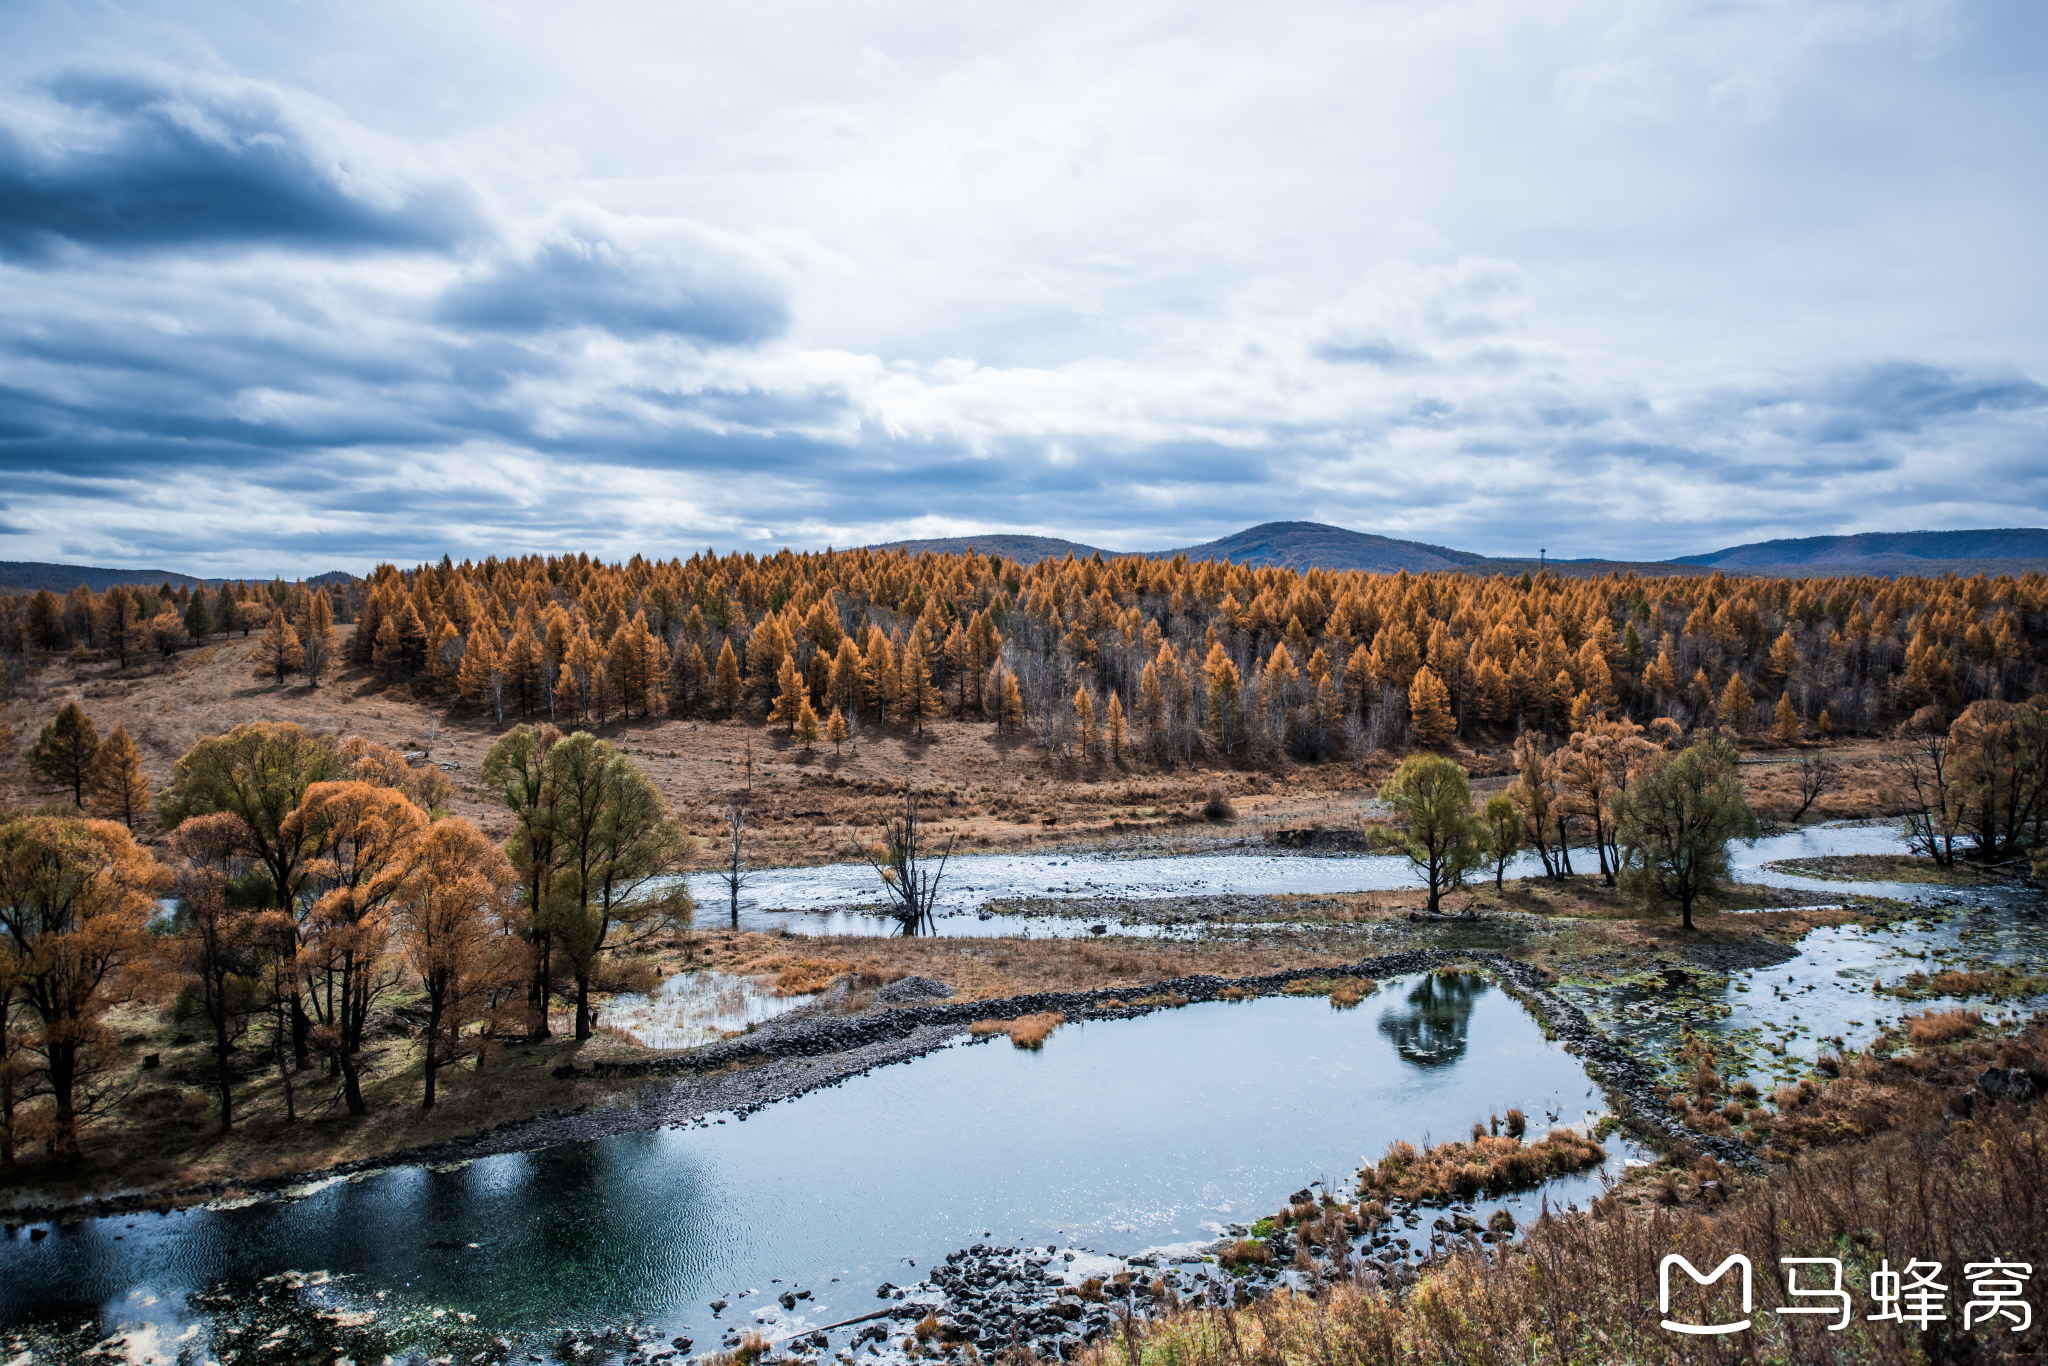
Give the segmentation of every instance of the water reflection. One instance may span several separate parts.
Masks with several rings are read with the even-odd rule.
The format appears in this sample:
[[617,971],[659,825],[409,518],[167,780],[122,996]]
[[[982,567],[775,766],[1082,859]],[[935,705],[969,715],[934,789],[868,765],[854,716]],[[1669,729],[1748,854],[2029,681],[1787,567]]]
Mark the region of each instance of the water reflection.
[[1478,998],[1489,989],[1478,974],[1453,973],[1426,976],[1406,994],[1407,1011],[1384,1014],[1377,1027],[1391,1041],[1404,1059],[1421,1067],[1441,1067],[1457,1061],[1466,1051],[1470,1021]]
[[[401,1169],[328,1185],[296,1202],[80,1222],[41,1238],[0,1238],[0,1323],[80,1323],[96,1303],[104,1327],[152,1316],[170,1341],[202,1317],[188,1293],[222,1286],[239,1297],[287,1270],[348,1278],[331,1292],[373,1313],[395,1343],[424,1346],[457,1331],[538,1338],[576,1321],[650,1318],[674,1333],[739,1321],[773,1294],[734,1299],[733,1311],[714,1321],[707,1302],[782,1277],[816,1290],[805,1311],[820,1323],[871,1308],[877,1281],[912,1279],[934,1257],[985,1238],[1120,1251],[1199,1240],[1273,1209],[1310,1177],[1337,1183],[1393,1139],[1463,1127],[1504,1105],[1589,1120],[1601,1107],[1578,1060],[1552,1045],[1514,999],[1463,977],[1399,982],[1355,1011],[1299,997],[1190,1007],[1150,1017],[1066,1027],[1036,1055],[1000,1046],[954,1047],[714,1127],[640,1133],[533,1154],[490,1157],[449,1170]],[[1584,1198],[1598,1183],[1592,1175],[1551,1188],[1552,1199]]]

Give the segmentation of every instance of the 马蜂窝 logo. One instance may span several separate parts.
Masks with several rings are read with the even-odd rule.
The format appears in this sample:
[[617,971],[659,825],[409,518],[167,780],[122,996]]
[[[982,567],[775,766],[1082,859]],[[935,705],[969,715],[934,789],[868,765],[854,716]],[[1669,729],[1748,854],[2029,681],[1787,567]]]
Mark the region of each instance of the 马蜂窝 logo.
[[[1746,1256],[1736,1252],[1706,1274],[1678,1253],[1665,1255],[1659,1267],[1659,1306],[1664,1330],[1691,1335],[1719,1335],[1744,1332],[1753,1326],[1753,1266]],[[1938,1262],[1912,1258],[1902,1270],[1893,1270],[1886,1258],[1868,1275],[1867,1292],[1874,1310],[1866,1319],[1918,1326],[1923,1332],[1934,1323],[1948,1322],[1946,1303],[1949,1286],[1940,1279],[1944,1267]],[[2031,1326],[2031,1306],[2021,1297],[2031,1276],[2031,1264],[1995,1260],[1965,1263],[1963,1275],[1970,1287],[1962,1318],[1965,1331],[2003,1319],[2012,1333]],[[1781,1315],[1830,1315],[1837,1321],[1824,1325],[1829,1333],[1846,1330],[1855,1311],[1840,1259],[1823,1257],[1782,1257],[1788,1303],[1771,1311]],[[1679,1268],[1699,1287],[1718,1284],[1731,1270],[1740,1270],[1742,1319],[1716,1323],[1686,1323],[1671,1318],[1672,1269]],[[1801,1267],[1817,1268],[1807,1276],[1817,1279],[1824,1267],[1830,1283],[1800,1285]]]

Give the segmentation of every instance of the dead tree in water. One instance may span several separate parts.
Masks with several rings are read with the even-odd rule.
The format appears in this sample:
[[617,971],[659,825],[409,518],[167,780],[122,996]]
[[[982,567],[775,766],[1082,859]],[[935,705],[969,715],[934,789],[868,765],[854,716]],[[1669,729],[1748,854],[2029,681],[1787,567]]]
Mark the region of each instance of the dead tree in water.
[[898,921],[904,935],[913,936],[933,928],[933,908],[946,862],[950,855],[955,837],[949,837],[935,871],[926,867],[918,809],[918,801],[914,788],[906,787],[904,815],[884,822],[881,847],[873,849],[861,842],[857,833],[852,837],[855,850],[877,870],[890,899],[889,914]]
[[725,814],[726,835],[724,840],[726,861],[719,877],[728,884],[731,928],[739,929],[739,915],[742,892],[750,876],[751,870],[744,857],[744,826],[746,807],[743,801],[736,797],[728,802]]

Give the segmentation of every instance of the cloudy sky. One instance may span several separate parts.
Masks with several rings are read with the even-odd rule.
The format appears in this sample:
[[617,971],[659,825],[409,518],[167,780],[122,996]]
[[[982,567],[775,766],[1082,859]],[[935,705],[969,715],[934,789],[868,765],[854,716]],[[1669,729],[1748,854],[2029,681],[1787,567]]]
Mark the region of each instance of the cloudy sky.
[[544,3],[9,2],[0,73],[0,557],[264,575],[534,550],[664,554],[1021,530],[1133,550],[1193,544],[1263,520],[1310,519],[1484,552],[1657,558],[1786,534],[2043,524],[2048,492],[2048,7],[2035,0],[1475,0],[1017,4],[788,0]]

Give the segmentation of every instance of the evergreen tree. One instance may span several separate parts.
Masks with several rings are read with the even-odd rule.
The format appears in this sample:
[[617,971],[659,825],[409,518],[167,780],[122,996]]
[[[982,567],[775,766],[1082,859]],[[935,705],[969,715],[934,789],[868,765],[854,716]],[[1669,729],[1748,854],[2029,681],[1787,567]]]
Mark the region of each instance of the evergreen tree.
[[203,644],[214,631],[214,622],[205,597],[201,591],[195,588],[185,611],[184,624],[187,635],[193,642]]
[[1801,725],[1797,710],[1791,702],[1788,691],[1782,692],[1773,714],[1773,736],[1781,744],[1795,744],[1800,737]]
[[289,675],[299,672],[304,663],[304,652],[297,633],[292,628],[282,610],[272,612],[255,651],[256,667],[253,674],[258,680],[272,679],[281,687]]
[[26,628],[30,642],[38,648],[48,651],[60,650],[69,642],[64,623],[63,605],[57,597],[46,589],[38,589],[30,599],[26,614]]
[[237,629],[241,630],[246,638],[248,628],[242,617],[235,595],[231,588],[224,584],[214,601],[210,617],[214,628],[225,636],[232,636]]
[[326,590],[320,589],[311,593],[306,611],[302,650],[303,668],[311,686],[318,687],[323,677],[331,670],[338,649],[331,605]]
[[1754,724],[1754,705],[1751,693],[1738,672],[1731,675],[1715,702],[1716,719],[1720,725],[1740,735],[1748,733]]
[[1417,742],[1426,747],[1437,747],[1449,740],[1456,727],[1456,721],[1451,712],[1448,691],[1433,670],[1424,664],[1416,670],[1409,687],[1411,722]]
[[67,700],[54,719],[44,727],[28,752],[27,759],[32,774],[54,785],[71,787],[75,805],[83,808],[85,790],[91,776],[92,763],[101,745],[94,723],[76,700]]
[[736,657],[729,636],[723,642],[718,658],[713,686],[713,700],[718,709],[728,715],[732,714],[739,704],[742,696],[742,681]]
[[1078,755],[1082,763],[1089,763],[1095,758],[1099,742],[1092,699],[1084,686],[1077,689],[1072,699],[1072,703]]
[[825,737],[835,746],[835,756],[839,755],[843,744],[848,736],[848,726],[839,706],[834,706],[826,722]]
[[1105,735],[1112,761],[1120,761],[1128,739],[1126,718],[1120,699],[1116,693],[1111,692],[1105,719]]
[[87,783],[94,809],[111,819],[121,820],[132,832],[137,818],[150,810],[151,790],[142,770],[139,751],[121,722],[98,747],[91,763]]
[[127,667],[129,653],[137,644],[139,618],[136,603],[129,590],[119,584],[107,589],[100,601],[95,625],[105,648],[115,651],[121,668]]
[[497,628],[486,621],[481,621],[473,627],[465,646],[457,672],[458,694],[466,703],[494,708],[501,723],[503,719],[501,686],[503,674],[497,637]]
[[778,690],[768,715],[768,725],[785,725],[793,739],[801,704],[806,700],[804,687],[793,659],[785,653],[780,663],[777,681]]
[[820,723],[808,696],[799,696],[797,703],[797,713],[793,727],[793,736],[807,751],[814,748],[820,736]]

